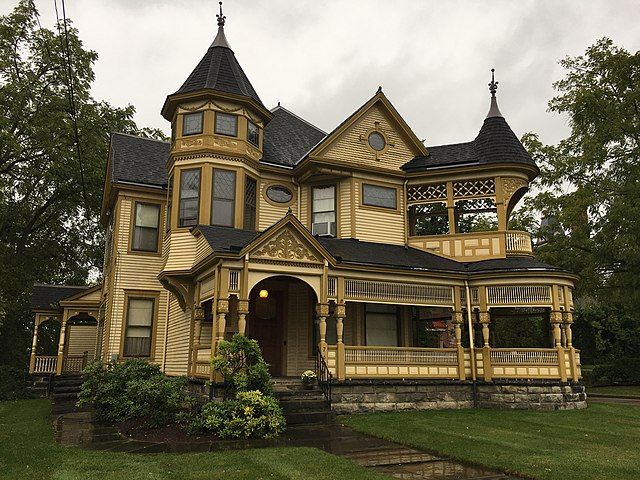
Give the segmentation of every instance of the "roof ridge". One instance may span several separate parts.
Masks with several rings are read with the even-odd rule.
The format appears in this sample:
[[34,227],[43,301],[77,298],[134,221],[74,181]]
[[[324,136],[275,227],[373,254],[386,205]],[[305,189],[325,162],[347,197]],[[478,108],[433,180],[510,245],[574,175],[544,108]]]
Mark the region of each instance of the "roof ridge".
[[306,124],[313,128],[320,133],[324,134],[326,137],[327,133],[328,132],[326,132],[315,125],[306,120],[300,116],[294,113],[288,109],[278,104],[278,105],[270,110],[272,113],[278,110],[282,110]]
[[115,132],[111,132],[111,135],[116,135],[125,136],[142,140],[146,140],[153,141],[165,144],[170,145],[171,142],[159,139],[152,138],[139,135],[137,135],[121,132],[117,132],[113,131]]

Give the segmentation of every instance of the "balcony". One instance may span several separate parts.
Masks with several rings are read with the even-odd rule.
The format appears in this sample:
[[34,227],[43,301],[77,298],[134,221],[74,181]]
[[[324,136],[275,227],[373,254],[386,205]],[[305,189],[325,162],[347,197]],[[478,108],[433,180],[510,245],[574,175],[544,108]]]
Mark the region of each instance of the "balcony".
[[530,233],[522,231],[510,230],[506,231],[491,231],[441,235],[425,236],[413,236],[408,238],[409,246],[444,255],[463,261],[475,261],[496,258],[502,258],[513,255],[522,255],[533,256],[533,251]]

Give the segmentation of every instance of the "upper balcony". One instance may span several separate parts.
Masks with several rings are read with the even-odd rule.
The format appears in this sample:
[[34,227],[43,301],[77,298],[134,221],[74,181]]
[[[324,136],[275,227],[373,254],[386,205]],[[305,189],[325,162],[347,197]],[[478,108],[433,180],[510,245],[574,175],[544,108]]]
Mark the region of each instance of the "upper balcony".
[[528,232],[511,230],[505,231],[492,231],[467,233],[421,236],[410,236],[408,242],[410,246],[448,256],[460,261],[475,261],[517,255],[533,256],[531,236]]

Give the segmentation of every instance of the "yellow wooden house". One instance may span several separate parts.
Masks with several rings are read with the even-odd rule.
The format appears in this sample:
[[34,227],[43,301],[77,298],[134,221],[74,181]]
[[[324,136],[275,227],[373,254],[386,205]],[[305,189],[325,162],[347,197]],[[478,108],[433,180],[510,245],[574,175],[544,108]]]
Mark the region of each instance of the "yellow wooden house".
[[[274,376],[296,376],[315,367],[328,370],[335,388],[366,384],[384,390],[384,385],[536,385],[542,392],[568,386],[573,393],[580,376],[579,354],[571,342],[573,274],[535,260],[530,233],[508,229],[511,214],[539,170],[498,109],[494,79],[490,82],[490,107],[475,139],[454,145],[424,146],[381,89],[328,134],[282,106],[265,107],[238,62],[224,32],[225,17],[219,15],[217,36],[184,84],[167,98],[160,112],[171,125],[171,142],[114,133],[111,137],[102,211],[107,240],[101,286],[55,300],[53,308],[37,310],[36,324],[55,318],[62,324],[58,355],[44,359],[36,355],[37,327],[31,366],[32,373],[72,371],[68,358],[77,353],[73,318],[78,312],[95,317],[92,348],[85,350],[105,362],[141,357],[158,364],[166,374],[212,380],[210,360],[219,342],[238,333],[257,339]],[[511,345],[503,342],[515,328],[527,331],[535,323],[538,332]]]

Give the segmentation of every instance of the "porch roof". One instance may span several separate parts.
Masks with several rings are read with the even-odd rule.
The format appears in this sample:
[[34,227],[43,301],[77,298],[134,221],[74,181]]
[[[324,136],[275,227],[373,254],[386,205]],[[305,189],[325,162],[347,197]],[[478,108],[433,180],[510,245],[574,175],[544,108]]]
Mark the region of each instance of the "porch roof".
[[38,284],[34,284],[31,297],[31,309],[58,310],[60,307],[58,302],[75,295],[90,288],[89,286],[54,285]]

